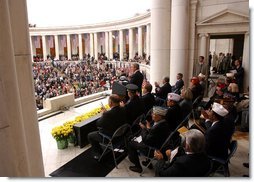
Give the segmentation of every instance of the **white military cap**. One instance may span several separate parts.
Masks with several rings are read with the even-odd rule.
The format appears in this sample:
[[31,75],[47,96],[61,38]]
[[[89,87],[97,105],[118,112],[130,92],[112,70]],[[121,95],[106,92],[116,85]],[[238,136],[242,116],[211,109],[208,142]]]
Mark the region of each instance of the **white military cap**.
[[207,76],[203,75],[205,74],[199,73],[198,77],[205,78]]
[[228,110],[224,108],[221,104],[214,102],[214,104],[212,106],[212,110],[219,115],[223,117],[227,115],[228,114]]
[[168,100],[172,100],[178,102],[181,98],[181,96],[175,93],[168,93]]
[[167,112],[167,108],[158,106],[154,106],[153,109],[153,113],[156,114],[163,116],[166,116]]

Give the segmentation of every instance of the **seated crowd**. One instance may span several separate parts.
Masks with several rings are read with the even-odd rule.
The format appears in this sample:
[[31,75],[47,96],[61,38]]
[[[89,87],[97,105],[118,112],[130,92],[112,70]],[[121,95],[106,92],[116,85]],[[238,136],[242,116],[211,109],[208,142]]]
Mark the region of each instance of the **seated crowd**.
[[[94,154],[94,158],[97,159],[101,156],[101,149],[99,144],[103,137],[97,133],[100,132],[111,136],[118,127],[124,123],[128,123],[132,131],[128,136],[128,140],[126,148],[129,160],[132,164],[128,169],[134,172],[142,173],[144,167],[155,168],[155,176],[168,177],[176,176],[181,177],[191,176],[194,177],[208,176],[210,171],[219,166],[215,162],[212,166],[212,157],[226,159],[229,154],[229,148],[235,128],[235,121],[237,114],[235,105],[239,100],[239,95],[232,91],[238,85],[231,79],[226,79],[225,84],[219,78],[214,94],[210,97],[208,102],[202,101],[205,91],[205,86],[201,83],[205,81],[204,75],[197,75],[191,79],[189,88],[184,87],[183,77],[183,73],[178,73],[175,85],[171,86],[168,77],[163,77],[163,84],[155,83],[155,93],[152,92],[153,88],[152,84],[145,80],[139,70],[138,64],[133,64],[130,71],[131,75],[124,85],[127,93],[125,98],[121,95],[113,94],[109,97],[110,110],[104,112],[101,118],[97,121],[98,130],[89,134],[88,139],[91,143]],[[178,129],[184,126],[187,132],[181,134]],[[146,156],[146,160],[140,161],[140,155]],[[151,163],[151,158],[156,159],[156,163]],[[108,126],[112,126],[111,131],[107,131]]]

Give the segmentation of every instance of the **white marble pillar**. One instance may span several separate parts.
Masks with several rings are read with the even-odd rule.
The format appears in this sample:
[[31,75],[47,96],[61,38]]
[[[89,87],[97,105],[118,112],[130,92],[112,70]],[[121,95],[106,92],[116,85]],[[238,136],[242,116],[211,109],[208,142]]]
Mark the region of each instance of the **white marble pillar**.
[[113,59],[113,42],[112,31],[110,31],[109,34],[109,59]]
[[93,57],[94,57],[94,44],[93,33],[90,33],[90,56]]
[[189,28],[189,36],[190,34],[189,41],[189,49],[192,51],[189,51],[189,61],[187,67],[191,69],[189,69],[189,73],[188,75],[184,75],[184,79],[185,85],[186,86],[188,87],[190,82],[191,81],[187,80],[193,76],[194,66],[192,65],[195,65],[195,52],[197,52],[196,49],[196,24],[195,26],[197,19],[196,21],[197,7],[198,0],[191,0],[190,5],[190,11],[189,15],[190,19]]
[[146,58],[147,60],[150,54],[150,24],[149,24],[147,25],[146,26]]
[[177,80],[176,76],[177,76],[178,73],[182,73],[184,75],[188,75],[188,67],[185,65],[188,65],[188,52],[189,28],[188,30],[189,24],[189,0],[172,0],[171,23],[171,41],[170,50],[171,48],[170,57],[170,81],[171,85],[174,85]]
[[206,64],[207,62],[207,40],[208,34],[204,33],[200,33],[202,34],[199,34],[200,40],[199,55],[197,56],[204,56],[205,58]]
[[124,60],[123,59],[123,45],[124,47],[123,42],[123,30],[119,30],[119,38],[120,52],[120,61]]
[[83,53],[82,40],[82,34],[78,34],[78,38],[79,48],[79,59],[82,60],[83,58]]
[[244,80],[243,91],[246,92],[247,92],[247,88],[250,87],[250,58],[249,56],[250,52],[249,54],[250,45],[249,38],[250,40],[249,32],[247,32],[245,33],[244,42],[244,46],[242,62],[242,66],[244,69]]
[[134,58],[133,47],[133,28],[130,28],[129,31],[129,59],[133,59]]
[[142,36],[142,26],[138,27],[138,55],[141,56],[143,55],[143,51]]
[[152,0],[151,11],[151,51],[150,72],[150,82],[153,86],[155,81],[159,81],[161,83],[163,77],[168,76],[169,76],[170,70],[170,59],[169,61],[170,55],[170,22],[171,12],[170,14],[171,8],[171,1],[167,0]]
[[33,61],[33,55],[35,55],[35,52],[33,50],[34,45],[32,40],[32,36],[29,36],[30,47],[31,57],[32,63]]
[[42,42],[43,56],[43,57],[44,62],[47,58],[47,54],[46,45],[46,39],[45,35],[42,35]]
[[1,56],[0,67],[0,144],[1,148],[0,153],[0,159],[1,163],[0,168],[0,176],[11,177],[44,177],[43,165],[40,141],[39,129],[35,104],[31,61],[31,57],[27,17],[26,0],[15,1],[13,0],[2,0],[0,8],[0,20],[1,24],[4,28],[0,28],[0,54]]
[[109,59],[109,32],[105,32],[105,54],[108,59]]
[[72,55],[71,48],[71,43],[70,38],[70,34],[65,35],[67,36],[67,54],[68,60],[71,59],[71,53]]
[[94,33],[94,56],[95,60],[98,60],[98,42],[97,33]]
[[54,35],[55,49],[55,59],[58,60],[59,60],[59,42],[58,35]]

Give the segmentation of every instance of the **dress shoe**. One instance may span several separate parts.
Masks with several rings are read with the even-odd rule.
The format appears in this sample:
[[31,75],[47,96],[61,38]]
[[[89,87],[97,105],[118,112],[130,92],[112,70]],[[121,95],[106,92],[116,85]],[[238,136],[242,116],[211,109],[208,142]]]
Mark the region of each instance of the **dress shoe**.
[[150,166],[147,166],[150,161],[148,160],[144,161],[142,161],[142,165],[145,166],[146,166],[150,169],[153,169],[153,166],[151,162],[149,165]]
[[134,166],[130,166],[129,169],[134,172],[141,173],[142,172],[142,168],[140,167]]
[[249,168],[249,163],[243,163],[243,166],[247,168]]

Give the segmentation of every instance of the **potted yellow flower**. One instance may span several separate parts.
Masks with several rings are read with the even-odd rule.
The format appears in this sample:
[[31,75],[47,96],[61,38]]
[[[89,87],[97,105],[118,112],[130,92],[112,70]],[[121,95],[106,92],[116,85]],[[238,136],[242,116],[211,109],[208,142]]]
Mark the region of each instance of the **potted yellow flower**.
[[70,127],[65,126],[61,125],[63,126],[57,126],[52,129],[51,133],[53,137],[56,140],[58,149],[64,149],[68,147],[68,143],[67,139],[72,131],[68,128]]

